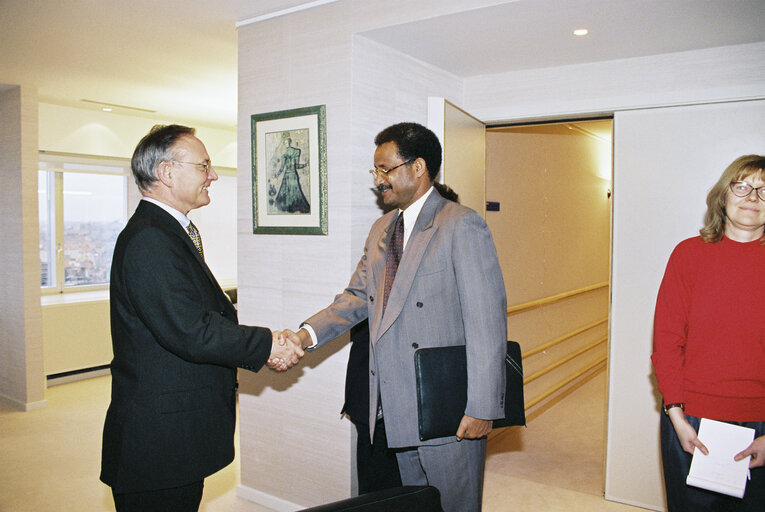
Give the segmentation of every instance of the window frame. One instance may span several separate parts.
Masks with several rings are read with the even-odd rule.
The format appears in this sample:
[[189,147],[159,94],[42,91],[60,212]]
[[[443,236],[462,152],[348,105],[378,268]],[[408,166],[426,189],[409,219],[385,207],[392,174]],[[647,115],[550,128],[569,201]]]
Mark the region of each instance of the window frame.
[[[53,235],[48,250],[50,261],[48,270],[50,274],[52,264],[54,280],[50,286],[44,286],[40,283],[41,295],[46,296],[61,294],[104,291],[109,289],[109,283],[82,285],[66,285],[64,234],[64,191],[63,178],[65,173],[74,173],[123,177],[124,217],[126,223],[130,209],[130,199],[128,178],[133,177],[130,168],[130,159],[124,158],[77,154],[42,151],[38,152],[38,184],[40,171],[52,174],[52,180],[47,180],[47,193],[52,195],[52,205],[46,207],[49,226],[49,233]],[[115,171],[96,170],[87,168],[89,166],[113,167]]]

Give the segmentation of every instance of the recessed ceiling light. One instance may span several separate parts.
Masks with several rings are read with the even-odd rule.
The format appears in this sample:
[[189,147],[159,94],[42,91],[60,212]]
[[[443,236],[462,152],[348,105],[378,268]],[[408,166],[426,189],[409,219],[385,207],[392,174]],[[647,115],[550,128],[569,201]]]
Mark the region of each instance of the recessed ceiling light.
[[85,103],[97,105],[104,110],[108,108],[113,112],[113,109],[128,110],[149,113],[156,113],[156,111],[148,109],[117,104],[110,103],[106,102],[87,99],[81,99],[80,101]]
[[103,106],[102,111],[107,112],[112,112],[113,110],[112,108],[108,107],[104,107]]
[[579,36],[584,36],[588,34],[589,33],[588,29],[582,28],[578,29],[575,29],[573,32],[574,35]]

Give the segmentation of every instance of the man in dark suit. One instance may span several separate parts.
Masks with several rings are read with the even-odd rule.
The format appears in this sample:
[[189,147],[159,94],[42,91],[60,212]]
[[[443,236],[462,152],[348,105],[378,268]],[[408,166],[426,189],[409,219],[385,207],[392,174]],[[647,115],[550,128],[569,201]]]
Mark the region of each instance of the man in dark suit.
[[395,452],[388,447],[383,421],[379,421],[374,431],[374,439],[370,441],[369,416],[369,329],[368,322],[365,320],[351,329],[351,346],[347,368],[345,388],[345,402],[341,412],[346,414],[354,425],[357,434],[356,453],[356,468],[359,494],[402,486]]
[[303,351],[268,328],[238,325],[237,312],[205,264],[200,235],[187,216],[189,211],[210,203],[208,187],[218,178],[205,147],[190,127],[157,125],[139,142],[132,159],[132,171],[143,198],[116,243],[112,264],[110,288],[111,328],[114,358],[111,364],[112,395],[104,426],[101,480],[112,488],[117,511],[197,511],[201,500],[204,478],[229,464],[234,458],[235,405],[237,388],[236,367],[257,371],[271,358],[281,363],[280,370],[296,363]]
[[[360,260],[347,288],[325,309],[307,319],[298,333],[284,332],[307,348],[320,347],[368,317],[370,328],[369,372],[370,436],[372,440],[378,419],[383,419],[389,447],[395,448],[403,485],[433,485],[440,491],[445,512],[468,512],[481,510],[487,434],[491,431],[492,420],[504,417],[506,330],[506,302],[504,284],[491,234],[482,217],[472,210],[442,197],[433,185],[441,164],[441,146],[435,134],[416,123],[399,123],[380,132],[375,139],[374,168],[371,172],[385,205],[394,209],[373,223]],[[417,348],[465,345],[468,377],[467,405],[456,432],[451,436],[423,441],[419,438],[414,359]]]

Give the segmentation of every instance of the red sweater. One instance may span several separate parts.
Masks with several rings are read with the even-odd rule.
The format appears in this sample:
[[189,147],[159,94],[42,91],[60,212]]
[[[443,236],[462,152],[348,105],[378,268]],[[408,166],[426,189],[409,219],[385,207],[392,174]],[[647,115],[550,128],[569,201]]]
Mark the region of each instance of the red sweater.
[[765,247],[758,241],[741,243],[725,238],[717,243],[704,243],[699,236],[682,241],[671,254],[658,296],[655,315],[652,359],[659,389],[666,403],[686,403],[685,413],[689,415],[727,421],[765,421]]

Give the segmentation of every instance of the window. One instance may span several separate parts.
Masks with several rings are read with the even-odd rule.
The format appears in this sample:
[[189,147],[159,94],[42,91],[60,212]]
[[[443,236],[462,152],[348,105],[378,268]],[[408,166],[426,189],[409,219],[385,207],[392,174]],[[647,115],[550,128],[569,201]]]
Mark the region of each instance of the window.
[[41,285],[46,292],[58,292],[102,288],[108,285],[112,255],[117,236],[125,225],[127,216],[127,178],[130,174],[128,161],[99,159],[80,156],[41,154],[38,175],[41,277]]
[[41,267],[41,286],[46,287],[51,287],[56,282],[55,265],[55,236],[54,205],[53,201],[55,180],[53,179],[55,174],[48,172],[38,171],[38,206],[39,228],[39,236]]

